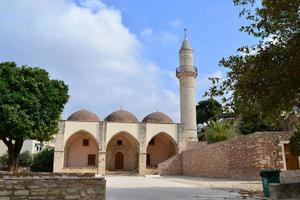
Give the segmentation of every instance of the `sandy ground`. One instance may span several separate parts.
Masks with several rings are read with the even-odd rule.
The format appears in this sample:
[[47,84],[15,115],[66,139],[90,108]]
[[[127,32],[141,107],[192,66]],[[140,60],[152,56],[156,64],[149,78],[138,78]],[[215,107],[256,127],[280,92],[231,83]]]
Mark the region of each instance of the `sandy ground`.
[[177,177],[167,177],[149,176],[145,177],[139,176],[106,176],[107,184],[107,199],[110,200],[195,200],[206,199],[211,200],[216,199],[233,199],[231,200],[246,199],[250,200],[257,199],[263,199],[258,197],[262,190],[260,182],[250,181],[252,182],[242,181],[237,181],[218,179],[179,176]]

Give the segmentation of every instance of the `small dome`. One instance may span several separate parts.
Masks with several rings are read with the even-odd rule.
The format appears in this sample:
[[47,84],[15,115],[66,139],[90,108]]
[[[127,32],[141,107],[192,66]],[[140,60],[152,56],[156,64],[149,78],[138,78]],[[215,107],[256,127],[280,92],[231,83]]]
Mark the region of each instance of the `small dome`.
[[151,123],[174,123],[172,119],[168,116],[165,114],[161,112],[154,112],[150,114],[145,117],[142,121],[142,122]]
[[138,119],[131,113],[127,111],[123,110],[119,110],[117,111],[116,111],[112,113],[105,118],[105,121],[112,122],[138,122]]
[[75,112],[69,116],[67,120],[70,121],[74,121],[91,122],[96,122],[100,121],[100,120],[97,115],[92,112],[85,110],[81,110],[76,112]]

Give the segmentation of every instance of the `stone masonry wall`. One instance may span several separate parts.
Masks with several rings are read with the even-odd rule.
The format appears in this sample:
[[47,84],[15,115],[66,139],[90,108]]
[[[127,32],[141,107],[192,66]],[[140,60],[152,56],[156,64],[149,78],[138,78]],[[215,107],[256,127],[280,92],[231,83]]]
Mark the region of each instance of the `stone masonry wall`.
[[105,200],[106,188],[106,183],[104,178],[88,176],[78,175],[80,176],[72,175],[62,175],[58,174],[52,175],[48,173],[43,174],[39,174],[35,173],[30,175],[22,174],[15,175],[9,174],[1,174],[0,185],[0,200],[10,200],[33,199],[46,199],[44,200],[52,199],[59,200],[70,199],[93,200]]
[[163,176],[166,175],[175,175],[182,174],[182,165],[181,167],[182,161],[182,154],[178,154],[173,156],[164,162],[159,164],[158,165],[158,173]]
[[[288,140],[292,133],[284,132],[260,132],[217,143],[206,145],[206,146],[200,143],[198,149],[194,143],[193,149],[181,153],[181,162],[177,167],[182,167],[181,172],[182,175],[195,176],[200,176],[237,179],[251,180],[255,180],[259,179],[259,171],[263,168],[282,168],[282,147],[279,145],[280,141],[284,141]],[[168,170],[167,161],[159,165],[159,171],[163,171],[165,176],[171,170]],[[169,168],[176,168],[175,165]],[[163,165],[163,170],[161,169]]]

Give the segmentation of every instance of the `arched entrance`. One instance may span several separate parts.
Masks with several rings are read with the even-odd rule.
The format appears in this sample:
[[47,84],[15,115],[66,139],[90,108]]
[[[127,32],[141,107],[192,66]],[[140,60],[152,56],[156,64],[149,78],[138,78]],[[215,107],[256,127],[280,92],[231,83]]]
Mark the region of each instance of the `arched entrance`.
[[137,172],[138,170],[138,156],[139,152],[138,147],[138,143],[134,137],[128,133],[124,132],[121,132],[112,137],[112,138],[109,142],[106,149],[106,170],[111,171],[120,170]]
[[157,165],[162,162],[177,154],[178,151],[177,146],[175,142],[168,134],[164,133],[159,133],[150,140],[147,147],[147,156],[146,163],[148,168],[157,168]]
[[91,168],[95,167],[96,168],[98,164],[98,144],[96,140],[92,135],[87,132],[83,131],[81,131],[72,135],[68,140],[65,147],[65,167],[70,168]]
[[123,153],[119,152],[115,154],[115,169],[118,170],[123,170],[124,168],[124,157]]

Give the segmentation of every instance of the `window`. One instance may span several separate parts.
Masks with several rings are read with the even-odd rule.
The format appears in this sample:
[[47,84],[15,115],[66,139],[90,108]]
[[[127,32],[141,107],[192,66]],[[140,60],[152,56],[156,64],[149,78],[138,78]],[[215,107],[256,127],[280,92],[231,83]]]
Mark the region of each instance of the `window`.
[[149,143],[149,145],[155,145],[155,138],[152,138]]
[[83,146],[89,146],[89,140],[87,139],[83,139]]
[[117,140],[117,145],[122,145],[122,140]]
[[88,164],[89,166],[93,166],[96,165],[96,155],[94,154],[89,154],[88,157]]

